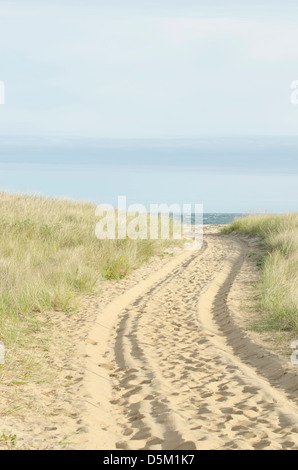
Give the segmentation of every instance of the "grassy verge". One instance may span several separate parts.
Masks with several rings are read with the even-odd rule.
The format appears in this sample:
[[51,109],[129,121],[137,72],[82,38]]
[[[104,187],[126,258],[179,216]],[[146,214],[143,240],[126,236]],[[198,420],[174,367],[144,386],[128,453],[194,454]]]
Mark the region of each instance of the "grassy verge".
[[155,255],[162,255],[169,245],[176,242],[169,240],[98,240],[95,235],[95,227],[97,220],[95,216],[95,206],[91,204],[64,200],[5,193],[0,193],[0,339],[6,346],[6,366],[0,366],[0,383],[5,378],[5,367],[13,371],[12,377],[14,382],[30,380],[35,369],[34,348],[47,348],[46,338],[40,339],[41,324],[39,320],[40,312],[62,310],[70,314],[75,311],[79,294],[96,292],[98,279],[121,279]]
[[225,233],[236,231],[251,235],[260,237],[265,248],[265,252],[260,259],[261,278],[258,287],[258,305],[260,310],[263,314],[258,326],[268,330],[298,332],[298,213],[294,213],[283,215],[252,215],[241,219],[237,219],[230,225],[222,230]]

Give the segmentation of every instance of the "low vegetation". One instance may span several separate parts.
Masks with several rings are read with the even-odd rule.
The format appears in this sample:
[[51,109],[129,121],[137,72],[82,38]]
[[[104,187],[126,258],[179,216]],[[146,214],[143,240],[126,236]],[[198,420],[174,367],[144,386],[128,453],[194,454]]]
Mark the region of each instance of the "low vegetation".
[[267,330],[272,330],[298,332],[298,213],[281,215],[251,215],[241,219],[237,219],[230,225],[222,230],[226,233],[237,231],[251,235],[260,237],[265,248],[265,252],[260,261],[261,275],[260,282],[258,286],[259,310],[264,314],[260,323]]
[[[29,346],[34,347],[33,336],[39,329],[38,313],[46,311],[61,310],[70,314],[76,309],[78,296],[85,293],[97,293],[99,280],[121,279],[155,255],[163,255],[169,245],[178,241],[171,240],[132,240],[128,238],[120,240],[98,240],[95,235],[96,218],[94,204],[60,199],[53,199],[36,196],[27,196],[20,194],[0,193],[0,340],[5,344],[6,364],[14,360],[14,369],[18,368],[24,358],[23,350],[28,351]],[[13,374],[21,381],[26,381],[32,372],[34,360],[34,353],[32,359],[27,357],[21,374]],[[3,365],[0,369],[0,382],[4,371]]]

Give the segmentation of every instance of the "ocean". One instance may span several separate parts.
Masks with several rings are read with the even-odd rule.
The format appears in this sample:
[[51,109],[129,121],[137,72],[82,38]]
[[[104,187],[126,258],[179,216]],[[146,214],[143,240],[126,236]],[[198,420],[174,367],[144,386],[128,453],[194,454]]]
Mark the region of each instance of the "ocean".
[[[241,218],[247,214],[235,213],[203,213],[203,225],[224,225],[232,223],[236,218]],[[197,215],[194,213],[189,216],[184,216],[183,222],[187,224],[200,224],[202,219],[201,214]],[[182,220],[182,217],[177,216],[173,215],[174,219]]]
[[224,213],[205,213],[207,214],[203,214],[203,223],[204,225],[211,224],[218,225],[216,224],[223,225],[232,223],[236,218],[238,218],[242,217],[246,214]]
[[97,139],[7,137],[0,135],[0,191],[16,192],[89,201],[96,204],[106,203],[117,207],[119,196],[126,196],[127,206],[134,204],[141,204],[148,208],[153,204],[180,204],[202,204],[204,212],[204,224],[228,224],[236,217],[249,213],[274,213],[297,210],[297,163],[298,139],[247,138],[216,138],[157,140],[95,140]]

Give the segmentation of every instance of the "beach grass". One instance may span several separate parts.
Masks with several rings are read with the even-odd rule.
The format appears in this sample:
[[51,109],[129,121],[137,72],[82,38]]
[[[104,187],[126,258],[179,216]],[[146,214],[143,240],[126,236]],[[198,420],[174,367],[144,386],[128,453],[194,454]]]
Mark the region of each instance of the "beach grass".
[[[63,311],[71,314],[76,308],[80,295],[88,293],[98,293],[98,280],[118,280],[127,276],[135,269],[145,263],[154,255],[163,255],[170,245],[182,243],[178,240],[132,240],[128,238],[119,240],[99,240],[95,235],[96,217],[94,204],[84,202],[8,193],[0,193],[0,339],[5,345],[6,368],[13,364],[15,381],[26,381],[34,372],[34,338],[39,337],[40,324],[39,313],[47,311]],[[0,381],[5,371],[2,365],[0,372]],[[23,354],[30,349],[30,354]]]
[[259,237],[263,247],[259,262],[261,272],[260,281],[257,287],[258,293],[258,307],[262,315],[260,321],[254,326],[266,330],[298,332],[298,213],[275,215],[251,215],[240,219],[236,219],[233,223],[223,229],[224,234],[237,231],[250,235]]

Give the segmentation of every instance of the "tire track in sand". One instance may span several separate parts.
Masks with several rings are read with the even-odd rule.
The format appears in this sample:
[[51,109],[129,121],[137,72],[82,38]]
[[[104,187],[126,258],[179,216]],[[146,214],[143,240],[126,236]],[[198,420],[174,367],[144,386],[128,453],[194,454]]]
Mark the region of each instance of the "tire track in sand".
[[[97,448],[156,449],[298,449],[298,428],[297,407],[293,395],[296,386],[289,386],[286,394],[278,387],[278,374],[271,373],[277,363],[270,362],[270,355],[266,356],[266,367],[243,333],[234,322],[227,306],[228,293],[241,267],[247,251],[246,244],[231,237],[207,235],[205,239],[205,248],[182,260],[161,276],[136,295],[132,295],[122,307],[112,311],[119,316],[117,330],[110,329],[109,347],[104,348],[105,364],[107,368],[105,378],[109,389],[104,402],[105,389],[96,392],[101,398],[101,407],[106,407],[106,429],[92,429],[98,435],[93,437],[93,444],[97,439]],[[105,447],[104,430],[109,434],[109,447]]]
[[[119,326],[115,344],[115,357],[120,370],[126,371],[119,385],[127,391],[123,396],[127,409],[129,420],[134,423],[133,430],[127,428],[126,433],[133,434],[134,447],[145,441],[144,449],[148,449],[155,445],[160,445],[164,449],[196,449],[195,442],[183,440],[183,436],[179,431],[179,418],[175,417],[171,404],[165,394],[159,393],[162,389],[163,379],[158,370],[154,368],[142,350],[141,346],[146,343],[139,342],[137,333],[139,328],[139,321],[142,314],[142,307],[143,297],[139,297],[133,305],[141,309],[141,313],[132,316],[129,307],[124,315]],[[194,254],[173,272],[146,293],[146,297],[157,295],[159,291],[169,284],[198,257]],[[117,443],[117,448],[132,448],[123,440]],[[205,251],[206,247],[205,243],[200,255]]]

